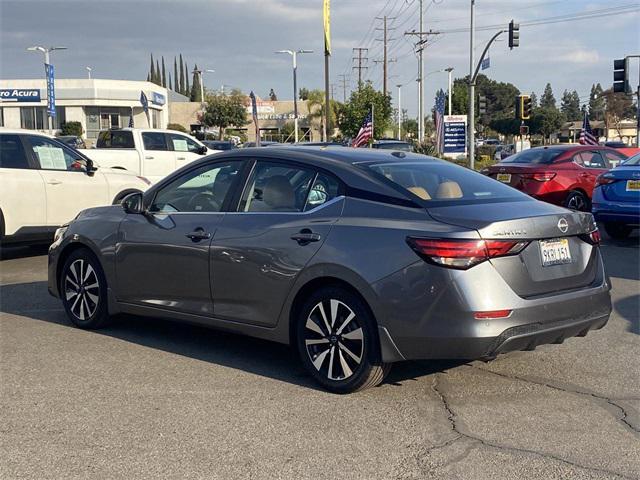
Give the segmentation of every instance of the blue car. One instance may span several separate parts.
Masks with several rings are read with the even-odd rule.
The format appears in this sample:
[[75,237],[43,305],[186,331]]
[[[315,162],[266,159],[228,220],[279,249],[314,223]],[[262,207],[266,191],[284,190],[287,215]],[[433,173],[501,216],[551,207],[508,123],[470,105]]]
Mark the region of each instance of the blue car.
[[592,200],[592,212],[598,222],[602,223],[606,232],[614,239],[623,239],[629,236],[633,229],[640,227],[640,154],[637,154],[610,171],[601,175],[597,178]]

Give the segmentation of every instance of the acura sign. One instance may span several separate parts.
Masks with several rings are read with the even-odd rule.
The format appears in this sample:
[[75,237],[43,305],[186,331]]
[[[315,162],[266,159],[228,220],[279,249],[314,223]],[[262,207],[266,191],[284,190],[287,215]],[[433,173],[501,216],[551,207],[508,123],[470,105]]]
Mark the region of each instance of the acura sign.
[[33,102],[37,103],[41,101],[39,89],[0,89],[0,101],[5,102]]

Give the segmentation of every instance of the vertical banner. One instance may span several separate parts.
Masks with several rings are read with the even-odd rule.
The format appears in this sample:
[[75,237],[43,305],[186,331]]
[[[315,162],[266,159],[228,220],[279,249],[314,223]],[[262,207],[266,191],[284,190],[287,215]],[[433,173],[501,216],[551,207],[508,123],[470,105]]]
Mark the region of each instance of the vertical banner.
[[255,131],[255,136],[256,134],[255,141],[256,147],[260,147],[260,131],[257,110],[257,106],[256,99],[255,95],[253,91],[251,91],[249,96],[251,100],[251,108]]
[[47,89],[47,115],[52,118],[56,117],[55,99],[54,78],[54,66],[50,64],[45,64],[45,68]]

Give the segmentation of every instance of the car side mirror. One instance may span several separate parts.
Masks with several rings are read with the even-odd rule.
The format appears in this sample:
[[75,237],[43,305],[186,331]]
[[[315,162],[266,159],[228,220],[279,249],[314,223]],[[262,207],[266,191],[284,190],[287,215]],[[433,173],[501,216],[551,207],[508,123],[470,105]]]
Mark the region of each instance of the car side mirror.
[[135,192],[127,195],[122,201],[122,206],[125,212],[129,214],[144,214],[143,198],[143,194],[140,192]]
[[86,159],[85,163],[86,167],[86,171],[87,175],[92,176],[97,169],[92,159]]
[[207,147],[203,145],[199,150],[198,153],[201,155],[205,155],[207,153],[208,149]]

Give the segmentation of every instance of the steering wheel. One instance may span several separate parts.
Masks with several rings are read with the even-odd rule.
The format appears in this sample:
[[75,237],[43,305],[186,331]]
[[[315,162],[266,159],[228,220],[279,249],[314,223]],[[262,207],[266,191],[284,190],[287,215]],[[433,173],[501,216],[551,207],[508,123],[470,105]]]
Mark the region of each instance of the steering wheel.
[[209,192],[199,192],[192,196],[189,201],[189,206],[190,210],[194,211],[215,212],[220,211],[220,205],[215,199],[214,195]]

